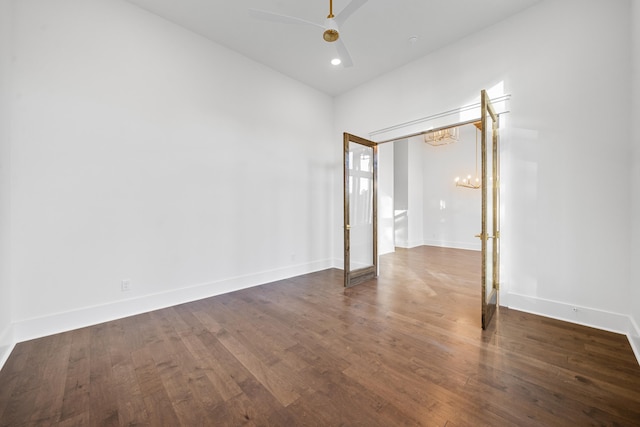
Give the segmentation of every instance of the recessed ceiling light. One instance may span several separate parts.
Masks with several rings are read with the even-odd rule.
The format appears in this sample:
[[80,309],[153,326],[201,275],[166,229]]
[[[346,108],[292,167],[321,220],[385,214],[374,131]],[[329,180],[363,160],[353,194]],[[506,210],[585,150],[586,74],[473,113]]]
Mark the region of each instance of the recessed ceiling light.
[[409,39],[408,40],[410,45],[414,45],[417,42],[418,38],[418,37],[414,35],[414,36],[409,37]]
[[331,64],[335,66],[340,65],[342,61],[341,60],[340,58],[335,58],[331,60]]

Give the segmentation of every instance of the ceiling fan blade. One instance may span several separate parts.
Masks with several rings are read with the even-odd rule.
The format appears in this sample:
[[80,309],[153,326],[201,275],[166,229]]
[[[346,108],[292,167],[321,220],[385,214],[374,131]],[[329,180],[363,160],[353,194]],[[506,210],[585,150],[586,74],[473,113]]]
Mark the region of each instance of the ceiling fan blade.
[[369,0],[352,0],[336,17],[335,19],[340,28],[344,22],[358,9]]
[[267,11],[256,9],[249,9],[249,13],[252,17],[263,20],[281,23],[290,24],[297,24],[310,25],[318,27],[324,29],[323,25],[302,19],[285,15],[283,15]]
[[351,57],[341,37],[335,42],[333,43],[336,47],[338,55],[344,68],[348,68],[353,66],[353,62]]

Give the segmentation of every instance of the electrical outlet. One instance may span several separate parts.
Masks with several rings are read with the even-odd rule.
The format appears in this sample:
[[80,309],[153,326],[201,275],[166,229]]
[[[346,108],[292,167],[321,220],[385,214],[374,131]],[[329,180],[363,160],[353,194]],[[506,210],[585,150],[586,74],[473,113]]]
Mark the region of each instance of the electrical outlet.
[[123,279],[121,282],[121,290],[122,292],[129,291],[131,288],[131,280],[129,279]]

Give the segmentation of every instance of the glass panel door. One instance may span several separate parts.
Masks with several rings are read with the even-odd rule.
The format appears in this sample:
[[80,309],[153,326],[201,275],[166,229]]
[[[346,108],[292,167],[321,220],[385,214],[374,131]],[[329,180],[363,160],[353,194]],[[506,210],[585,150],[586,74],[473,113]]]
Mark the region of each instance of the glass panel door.
[[344,270],[344,286],[349,287],[377,277],[378,256],[377,251],[377,146],[374,142],[352,135],[345,133],[344,138]]
[[482,127],[481,131],[482,171],[482,230],[480,235],[482,242],[482,273],[481,277],[482,299],[482,329],[487,328],[496,310],[498,303],[499,273],[499,200],[498,117],[485,90],[481,94],[481,119]]

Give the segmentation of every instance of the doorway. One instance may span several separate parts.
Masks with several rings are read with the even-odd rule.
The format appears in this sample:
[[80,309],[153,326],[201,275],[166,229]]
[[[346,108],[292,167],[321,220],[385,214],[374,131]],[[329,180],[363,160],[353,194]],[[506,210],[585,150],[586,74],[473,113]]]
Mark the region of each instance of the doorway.
[[[481,194],[481,220],[479,225],[480,233],[475,235],[480,241],[482,263],[480,279],[478,285],[481,296],[482,326],[485,330],[498,307],[500,227],[499,216],[499,158],[498,139],[499,119],[485,89],[481,93],[480,117],[466,122],[454,124],[387,141],[375,142],[344,133],[344,285],[348,287],[376,278],[378,274],[378,270],[377,181],[378,170],[377,149],[378,145],[414,136],[436,132],[444,132],[465,125],[474,124],[480,132],[480,142],[476,155],[480,157],[480,165],[481,175],[475,183]],[[465,177],[457,185],[464,187],[473,187],[470,182],[464,185]]]

